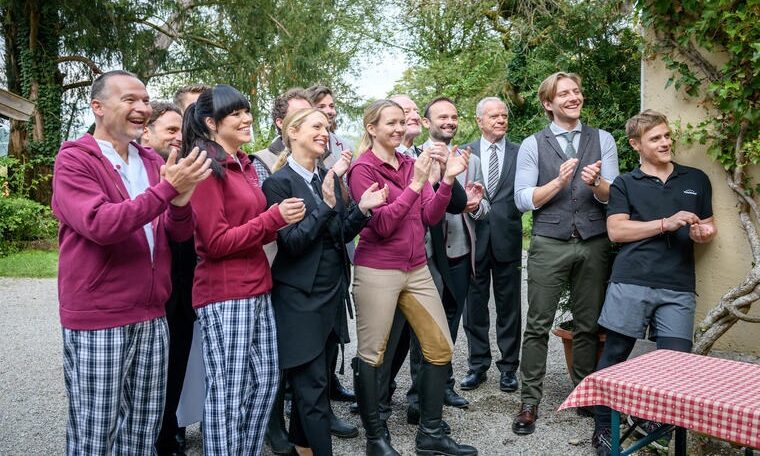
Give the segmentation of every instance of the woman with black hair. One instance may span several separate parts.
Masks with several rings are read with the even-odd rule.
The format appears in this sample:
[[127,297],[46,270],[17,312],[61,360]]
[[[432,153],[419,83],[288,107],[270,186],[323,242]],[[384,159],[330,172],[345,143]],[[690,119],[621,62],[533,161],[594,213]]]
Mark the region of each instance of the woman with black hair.
[[378,189],[376,185],[366,190],[355,205],[343,190],[341,178],[351,162],[350,152],[345,152],[331,170],[326,171],[316,164],[324,153],[328,135],[329,120],[319,109],[312,108],[293,112],[284,119],[282,137],[287,149],[278,163],[282,165],[263,185],[268,204],[275,204],[292,197],[303,198],[308,213],[302,220],[282,229],[278,235],[278,253],[272,266],[274,285],[272,297],[278,333],[279,361],[293,390],[289,438],[297,447],[310,448],[314,456],[333,455],[330,431],[330,406],[328,396],[328,377],[331,373],[331,360],[337,352],[337,344],[349,341],[346,311],[350,307],[349,293],[350,265],[345,245],[346,241],[354,238],[369,220],[372,209],[385,202],[388,189]]
[[239,91],[227,85],[218,85],[204,92],[185,112],[183,122],[183,157],[195,147],[208,151],[214,176],[199,184],[191,200],[195,222],[195,243],[198,259],[193,288],[193,301],[202,331],[204,360],[206,368],[206,395],[203,420],[204,455],[247,455],[260,453],[267,423],[278,382],[277,336],[270,298],[272,283],[271,273],[262,246],[274,240],[279,229],[303,219],[305,211],[303,200],[290,198],[268,208],[255,172],[247,156],[239,147],[251,140],[250,126],[252,122],[249,103]]

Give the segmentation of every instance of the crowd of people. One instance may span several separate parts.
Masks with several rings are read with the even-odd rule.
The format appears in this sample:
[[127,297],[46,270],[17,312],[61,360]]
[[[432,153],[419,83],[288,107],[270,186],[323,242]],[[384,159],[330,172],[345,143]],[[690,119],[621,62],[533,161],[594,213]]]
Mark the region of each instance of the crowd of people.
[[[657,347],[690,352],[695,308],[694,245],[715,238],[710,183],[703,171],[674,163],[667,117],[648,109],[626,123],[627,140],[640,156],[640,167],[619,176],[616,141],[608,132],[580,123],[584,97],[579,76],[561,71],[546,77],[536,92],[550,124],[518,145],[507,140],[508,106],[497,97],[484,97],[474,109],[481,136],[466,146],[453,145],[460,118],[454,100],[441,96],[428,101],[421,113],[412,98],[401,94],[372,102],[364,111],[361,140],[354,148],[336,133],[335,97],[328,87],[292,88],[273,101],[272,122],[278,135],[267,148],[249,155],[242,148],[251,142],[252,115],[247,97],[229,85],[182,87],[171,102],[150,101],[145,85],[134,75],[120,69],[99,75],[90,89],[95,128],[77,140],[64,142],[55,161],[52,208],[60,223],[59,299],[68,400],[67,454],[184,455],[184,432],[176,418],[196,324],[200,329],[205,380],[202,428],[205,455],[258,455],[266,441],[275,454],[333,455],[332,437],[356,438],[360,429],[336,416],[330,401],[351,401],[365,431],[367,456],[396,456],[388,423],[397,376],[408,355],[412,388],[407,392],[407,422],[417,426],[415,449],[418,455],[478,455],[477,448],[457,442],[442,416],[443,406],[468,408],[468,400],[457,392],[451,360],[461,323],[468,348],[468,368],[458,388],[471,391],[485,382],[492,360],[498,370],[500,391],[520,394],[521,404],[510,426],[516,435],[533,434],[543,391],[549,333],[563,289],[570,288],[573,329],[572,381],[576,384],[594,371],[626,360],[638,338],[656,338]],[[521,328],[522,212],[534,214],[527,266],[528,310],[525,330]],[[592,443],[599,456],[611,453],[609,408],[578,409],[578,414],[596,417]],[[351,318],[356,321],[357,353],[350,361],[355,391],[340,385]],[[493,288],[497,353],[491,354],[489,306]],[[599,329],[608,333],[601,356],[597,357]],[[289,426],[284,418],[286,397],[291,400]],[[613,263],[610,240],[620,246]],[[414,145],[425,127],[428,141]]]

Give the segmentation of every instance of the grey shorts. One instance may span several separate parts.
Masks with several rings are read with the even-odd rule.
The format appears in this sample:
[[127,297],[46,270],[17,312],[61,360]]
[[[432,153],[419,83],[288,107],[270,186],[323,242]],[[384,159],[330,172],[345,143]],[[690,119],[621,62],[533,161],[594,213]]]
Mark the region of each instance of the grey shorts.
[[648,327],[651,336],[671,337],[692,340],[693,336],[695,305],[695,293],[648,287],[637,285],[612,282],[608,287],[603,307],[598,323],[603,327],[628,336],[644,339]]

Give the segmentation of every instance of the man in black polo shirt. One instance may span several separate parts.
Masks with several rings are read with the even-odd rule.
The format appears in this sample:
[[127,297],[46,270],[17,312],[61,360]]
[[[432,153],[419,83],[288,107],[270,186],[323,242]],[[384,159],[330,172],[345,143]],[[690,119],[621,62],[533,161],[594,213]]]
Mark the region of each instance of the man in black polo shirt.
[[[708,177],[700,170],[672,162],[672,142],[667,117],[655,111],[647,110],[627,120],[626,130],[630,145],[640,154],[641,166],[616,178],[610,189],[607,225],[609,239],[622,245],[615,260],[599,324],[607,329],[607,338],[597,370],[625,361],[633,349],[636,339],[644,338],[648,327],[650,336],[656,338],[657,348],[687,352],[691,351],[695,305],[695,272],[693,244],[710,242],[716,235],[711,203],[711,187]],[[597,405],[595,416],[595,430],[592,441],[598,455],[610,455],[610,408]],[[649,423],[649,430],[656,429],[658,423]]]

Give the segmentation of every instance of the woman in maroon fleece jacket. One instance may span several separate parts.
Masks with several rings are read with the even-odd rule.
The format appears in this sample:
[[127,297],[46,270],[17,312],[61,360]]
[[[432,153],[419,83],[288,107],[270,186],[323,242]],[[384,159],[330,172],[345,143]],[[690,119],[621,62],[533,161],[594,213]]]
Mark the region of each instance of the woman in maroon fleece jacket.
[[406,318],[420,342],[424,358],[419,374],[420,394],[420,421],[416,441],[417,454],[477,455],[477,450],[470,446],[458,444],[444,433],[441,426],[443,400],[453,346],[441,300],[427,266],[425,247],[425,226],[437,224],[443,216],[451,196],[451,187],[457,175],[468,168],[469,151],[458,155],[456,149],[441,161],[445,163],[445,173],[438,190],[434,192],[428,179],[433,159],[426,150],[415,160],[396,151],[405,133],[405,113],[398,104],[390,100],[378,100],[366,108],[363,121],[365,132],[358,148],[362,153],[349,170],[348,180],[352,196],[361,195],[374,184],[388,189],[387,203],[374,209],[370,220],[360,234],[360,240],[355,252],[354,291],[357,314],[358,357],[354,359],[354,376],[358,405],[367,436],[367,455],[399,455],[391,446],[387,428],[378,415],[378,375],[397,305]]
[[256,174],[247,156],[239,147],[251,140],[250,127],[252,121],[249,103],[239,91],[227,85],[218,85],[201,94],[197,101],[186,110],[183,121],[183,155],[196,146],[207,151],[212,163],[213,176],[198,186],[191,200],[195,219],[195,245],[199,259],[194,278],[193,301],[202,330],[204,359],[206,368],[206,397],[204,409],[204,455],[260,454],[266,426],[278,380],[277,336],[270,298],[272,283],[271,273],[262,246],[276,239],[277,230],[304,217],[305,209],[302,199],[291,198],[267,208]]

